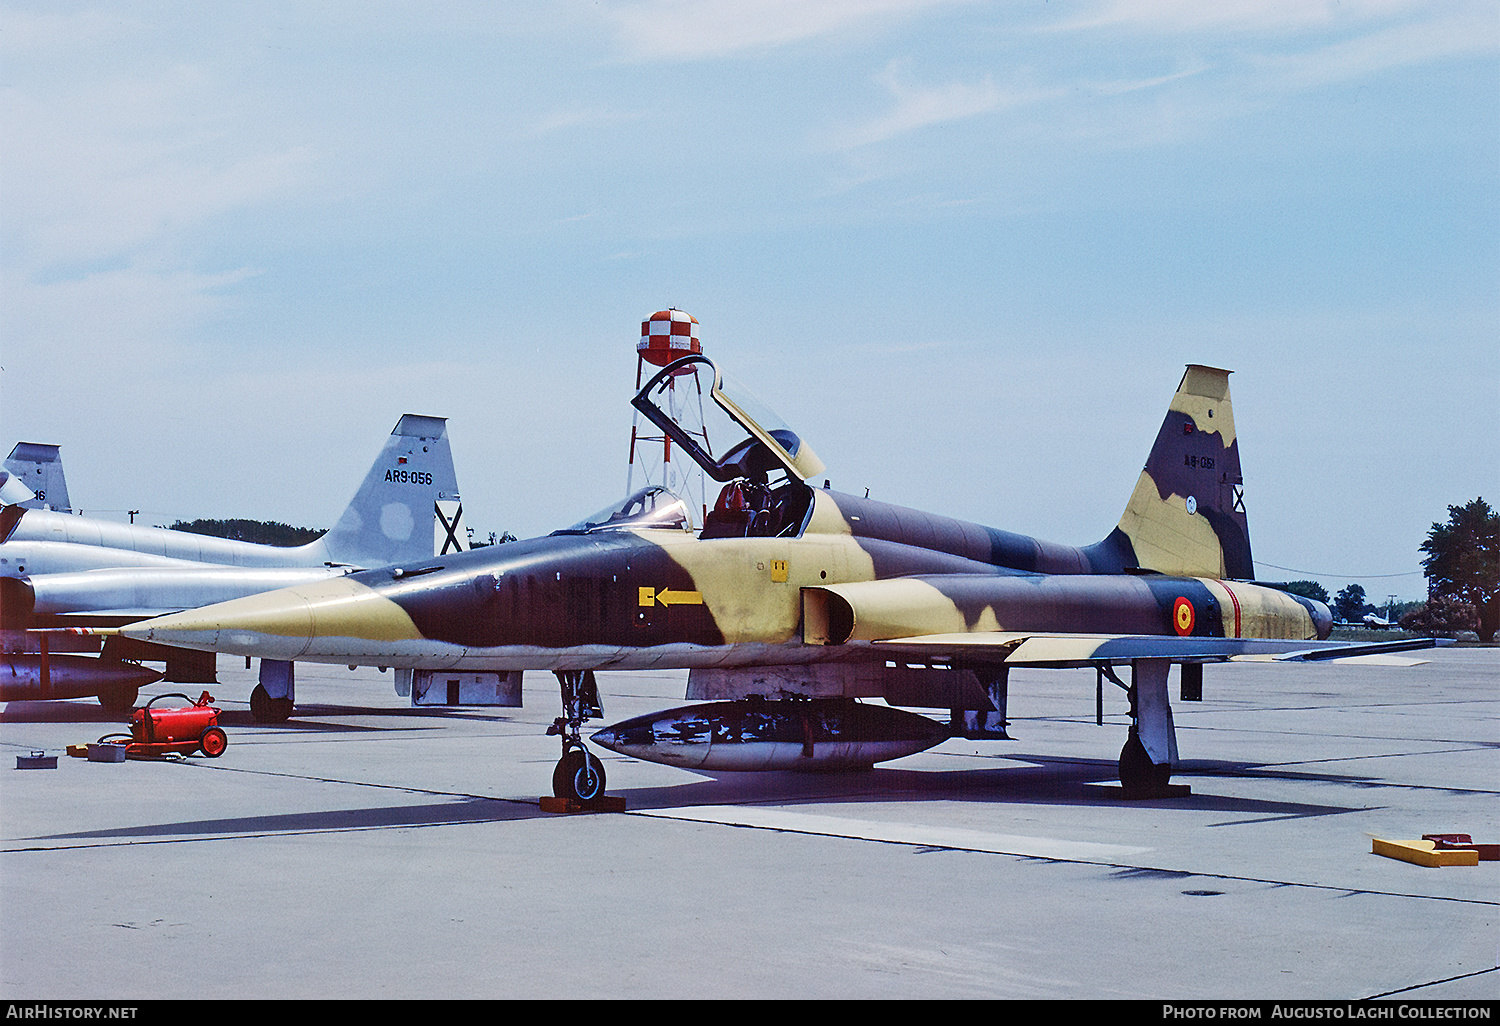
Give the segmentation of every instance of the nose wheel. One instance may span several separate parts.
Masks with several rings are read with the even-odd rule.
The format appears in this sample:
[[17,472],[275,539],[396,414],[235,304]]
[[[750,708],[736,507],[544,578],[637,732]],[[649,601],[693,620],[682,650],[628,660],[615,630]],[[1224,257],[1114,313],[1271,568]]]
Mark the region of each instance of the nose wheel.
[[606,777],[603,765],[598,758],[580,746],[565,752],[553,771],[553,793],[558,798],[583,802],[593,802],[604,795],[606,783]]
[[590,718],[602,717],[603,712],[593,671],[556,671],[561,691],[563,713],[548,729],[547,734],[561,737],[562,755],[554,770],[552,782],[554,795],[559,799],[584,803],[595,803],[604,796],[606,778],[602,762],[586,748],[581,736],[581,725]]

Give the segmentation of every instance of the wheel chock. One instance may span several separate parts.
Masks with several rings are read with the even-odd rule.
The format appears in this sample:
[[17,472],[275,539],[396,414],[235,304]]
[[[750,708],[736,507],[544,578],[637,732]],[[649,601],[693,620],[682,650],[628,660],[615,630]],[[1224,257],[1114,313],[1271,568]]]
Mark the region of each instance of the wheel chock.
[[1434,841],[1435,850],[1473,850],[1478,853],[1479,861],[1500,861],[1500,844],[1476,844],[1468,834],[1424,834],[1422,839]]
[[89,745],[85,744],[71,744],[66,746],[66,753],[68,757],[79,758],[87,758]]
[[626,809],[626,798],[606,795],[589,801],[584,801],[574,798],[562,798],[551,796],[544,796],[539,799],[539,806],[543,811],[555,813],[620,812]]
[[1372,853],[1378,855],[1430,868],[1450,866],[1477,866],[1479,859],[1479,851],[1468,849],[1439,849],[1435,841],[1426,839],[1414,840],[1385,840],[1372,837]]
[[1142,801],[1171,798],[1184,797],[1192,794],[1191,785],[1170,783],[1155,787],[1127,789],[1117,784],[1081,784],[1081,790],[1084,795],[1119,801]]

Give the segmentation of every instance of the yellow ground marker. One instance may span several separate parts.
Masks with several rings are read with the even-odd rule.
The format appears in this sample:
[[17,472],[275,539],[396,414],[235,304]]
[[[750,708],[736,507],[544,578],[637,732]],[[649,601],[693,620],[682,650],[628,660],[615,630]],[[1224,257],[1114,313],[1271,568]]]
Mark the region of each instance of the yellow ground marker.
[[1470,849],[1438,850],[1433,840],[1385,840],[1372,837],[1372,850],[1374,854],[1422,866],[1434,868],[1449,866],[1478,866],[1480,852]]

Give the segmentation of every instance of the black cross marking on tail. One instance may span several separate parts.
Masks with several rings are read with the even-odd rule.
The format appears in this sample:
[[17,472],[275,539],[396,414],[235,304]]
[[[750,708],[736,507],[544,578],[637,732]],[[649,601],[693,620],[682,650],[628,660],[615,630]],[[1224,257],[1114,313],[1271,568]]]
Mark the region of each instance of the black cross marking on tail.
[[462,505],[459,505],[451,522],[444,516],[439,504],[435,502],[434,507],[434,512],[446,535],[444,542],[438,555],[444,555],[451,551],[462,552],[463,547],[456,535],[462,516]]
[[1237,513],[1245,514],[1243,494],[1243,485],[1232,485],[1232,510]]

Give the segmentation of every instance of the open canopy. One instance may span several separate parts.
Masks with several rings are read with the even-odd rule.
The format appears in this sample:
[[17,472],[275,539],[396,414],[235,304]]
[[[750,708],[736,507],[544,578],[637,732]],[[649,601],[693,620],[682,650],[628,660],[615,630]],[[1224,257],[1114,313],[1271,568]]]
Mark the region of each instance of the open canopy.
[[[666,366],[641,389],[631,403],[669,436],[712,478],[723,483],[739,478],[761,478],[778,469],[800,482],[821,472],[825,467],[810,447],[768,407],[747,390],[725,377],[707,357],[693,354]],[[705,433],[693,433],[684,428],[658,399],[676,377],[699,370],[712,381],[709,392],[713,402],[740,428],[737,438],[711,441]]]

